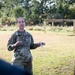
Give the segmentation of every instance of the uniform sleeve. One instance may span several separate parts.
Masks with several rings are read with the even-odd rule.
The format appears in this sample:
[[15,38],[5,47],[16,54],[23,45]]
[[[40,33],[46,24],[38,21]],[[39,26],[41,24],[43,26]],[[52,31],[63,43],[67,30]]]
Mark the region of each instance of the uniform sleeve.
[[16,41],[16,37],[15,33],[13,34],[12,35],[9,39],[7,45],[7,49],[10,51],[14,49],[15,47],[13,45]]
[[38,43],[34,43],[34,40],[32,36],[31,37],[31,44],[30,49],[35,49],[40,46]]

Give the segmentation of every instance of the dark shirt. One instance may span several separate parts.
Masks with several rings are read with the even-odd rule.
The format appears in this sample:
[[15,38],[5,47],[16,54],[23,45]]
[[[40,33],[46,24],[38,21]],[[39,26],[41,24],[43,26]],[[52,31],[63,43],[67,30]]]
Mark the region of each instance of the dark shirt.
[[10,63],[6,62],[5,61],[0,59],[0,75],[31,75],[27,70],[20,68],[16,66],[11,65]]

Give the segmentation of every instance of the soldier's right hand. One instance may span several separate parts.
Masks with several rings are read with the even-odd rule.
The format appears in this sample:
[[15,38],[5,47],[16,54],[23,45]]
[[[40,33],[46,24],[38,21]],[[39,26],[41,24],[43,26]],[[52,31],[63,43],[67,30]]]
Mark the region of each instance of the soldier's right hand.
[[21,45],[23,43],[21,41],[17,41],[14,45],[15,47]]

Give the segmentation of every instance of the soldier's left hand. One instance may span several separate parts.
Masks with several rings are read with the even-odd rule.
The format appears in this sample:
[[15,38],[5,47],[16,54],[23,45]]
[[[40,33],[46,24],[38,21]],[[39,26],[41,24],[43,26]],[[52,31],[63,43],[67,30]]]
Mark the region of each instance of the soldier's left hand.
[[44,42],[40,42],[39,44],[41,47],[46,44]]

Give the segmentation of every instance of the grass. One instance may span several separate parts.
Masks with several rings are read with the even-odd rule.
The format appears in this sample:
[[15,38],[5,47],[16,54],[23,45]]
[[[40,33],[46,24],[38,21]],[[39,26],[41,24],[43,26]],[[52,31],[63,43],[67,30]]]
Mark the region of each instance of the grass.
[[[56,31],[48,31],[45,33],[42,31],[30,31],[28,30],[32,35],[34,39],[35,43],[41,41],[45,42],[47,44],[43,47],[44,48],[40,47],[34,50],[31,50],[31,51],[33,58],[33,69],[34,75],[74,75],[75,58],[75,36],[72,31],[72,29],[71,31],[69,28],[66,30],[70,30],[70,31],[71,32],[65,31],[58,32]],[[14,31],[15,30],[11,31],[7,30],[9,31],[0,31],[0,44],[1,42],[0,49],[0,58],[1,58],[9,62],[11,62],[12,54],[13,52],[7,50],[7,42],[10,36]]]

